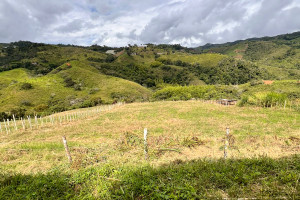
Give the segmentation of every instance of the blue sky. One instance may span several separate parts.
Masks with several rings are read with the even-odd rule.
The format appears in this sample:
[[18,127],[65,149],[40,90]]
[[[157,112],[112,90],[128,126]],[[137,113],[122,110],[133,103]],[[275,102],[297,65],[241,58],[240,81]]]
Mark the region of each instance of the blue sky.
[[23,40],[56,44],[59,43],[81,45],[90,45],[95,44],[111,46],[125,46],[129,44],[159,43],[180,44],[184,46],[194,47],[208,43],[221,43],[254,37],[269,36],[293,32],[300,30],[300,0],[163,0],[149,0],[145,1],[137,0],[53,0],[49,1],[43,0],[0,0],[0,42],[9,42]]

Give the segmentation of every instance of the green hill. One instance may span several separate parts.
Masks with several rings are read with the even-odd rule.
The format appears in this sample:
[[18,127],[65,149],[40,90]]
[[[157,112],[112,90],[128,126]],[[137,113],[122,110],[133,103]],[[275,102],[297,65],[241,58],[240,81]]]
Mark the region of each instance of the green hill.
[[240,60],[245,60],[250,61],[263,68],[267,70],[271,75],[272,79],[300,79],[300,32],[295,32],[295,33],[279,35],[274,37],[253,38],[245,40],[236,41],[223,44],[208,44],[201,47],[195,48],[195,52],[201,53],[212,52],[219,53],[233,57]]
[[53,112],[57,112],[82,107],[87,107],[105,103],[111,103],[123,100],[128,102],[135,101],[142,101],[149,98],[151,92],[147,89],[133,82],[122,79],[101,74],[94,68],[93,68],[86,63],[78,61],[71,61],[69,66],[64,64],[47,75],[41,76],[37,76],[33,74],[29,70],[21,68],[0,73],[0,111],[10,112],[11,111],[17,115],[21,115],[20,110],[26,111],[26,114],[32,114],[35,112],[39,114]]
[[[37,113],[43,114],[71,109],[121,101],[131,102],[148,100],[152,93],[166,86],[225,85],[238,85],[261,80],[300,80],[300,32],[273,37],[257,38],[216,45],[209,44],[195,49],[186,48],[179,45],[157,45],[149,44],[145,47],[133,46],[118,48],[113,48],[95,45],[87,47],[68,45],[52,45],[22,41],[5,44],[0,44],[0,112],[9,112],[17,115]],[[104,53],[108,50],[115,50],[115,55]],[[229,96],[242,97],[241,92]],[[216,98],[219,95],[212,95]],[[158,96],[154,95],[154,99]]]

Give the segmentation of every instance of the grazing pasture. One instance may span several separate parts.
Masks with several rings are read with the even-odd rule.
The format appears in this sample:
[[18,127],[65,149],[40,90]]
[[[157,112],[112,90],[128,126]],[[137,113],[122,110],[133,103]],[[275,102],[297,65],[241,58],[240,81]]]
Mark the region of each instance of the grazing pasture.
[[[165,199],[179,196],[183,198],[236,197],[283,197],[296,199],[299,195],[299,190],[300,114],[295,110],[276,108],[266,108],[227,106],[213,103],[198,101],[164,101],[149,103],[134,103],[117,106],[111,109],[94,110],[90,109],[81,109],[68,112],[87,113],[70,121],[60,122],[58,116],[69,113],[58,113],[54,122],[50,120],[41,127],[15,131],[8,134],[4,132],[0,135],[0,172],[4,175],[0,179],[0,197],[9,198],[13,194],[20,198],[25,197],[32,198],[33,191],[38,188],[36,195],[41,198],[46,194],[42,192],[45,184],[55,191],[47,196],[53,199],[60,197],[68,198],[109,199],[121,198],[126,199],[152,198],[157,199]],[[73,162],[69,164],[61,137],[66,136]],[[148,160],[144,155],[144,127],[148,130],[147,144],[148,150]],[[227,144],[227,157],[224,161],[224,144]],[[227,126],[230,134],[225,138]]]

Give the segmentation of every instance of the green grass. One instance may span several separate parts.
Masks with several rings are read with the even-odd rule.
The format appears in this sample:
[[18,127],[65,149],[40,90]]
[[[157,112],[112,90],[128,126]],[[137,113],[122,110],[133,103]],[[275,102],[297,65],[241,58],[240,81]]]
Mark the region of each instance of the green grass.
[[263,157],[254,159],[206,160],[194,160],[187,162],[178,160],[174,162],[157,168],[149,165],[145,165],[137,167],[123,166],[112,166],[108,164],[103,164],[95,167],[67,173],[59,171],[59,169],[54,170],[45,174],[27,175],[2,173],[0,180],[0,198],[3,199],[168,199],[237,198],[257,198],[268,199],[279,198],[298,199],[300,196],[299,176],[300,168],[299,156],[294,156],[289,158],[284,158],[276,160]]

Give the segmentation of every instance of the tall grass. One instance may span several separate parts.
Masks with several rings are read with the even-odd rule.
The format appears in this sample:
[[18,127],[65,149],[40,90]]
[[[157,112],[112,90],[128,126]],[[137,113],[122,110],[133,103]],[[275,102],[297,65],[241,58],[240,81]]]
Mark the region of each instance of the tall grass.
[[27,175],[17,174],[9,175],[2,172],[0,180],[0,199],[196,199],[219,198],[248,198],[271,199],[300,199],[300,193],[299,179],[300,169],[300,156],[287,157],[277,160],[264,157],[252,159],[210,160],[193,160],[188,162],[184,162],[180,160],[158,167],[147,165],[137,167],[129,166],[113,166],[108,164],[72,172],[62,172],[58,169],[50,171],[46,174]]

